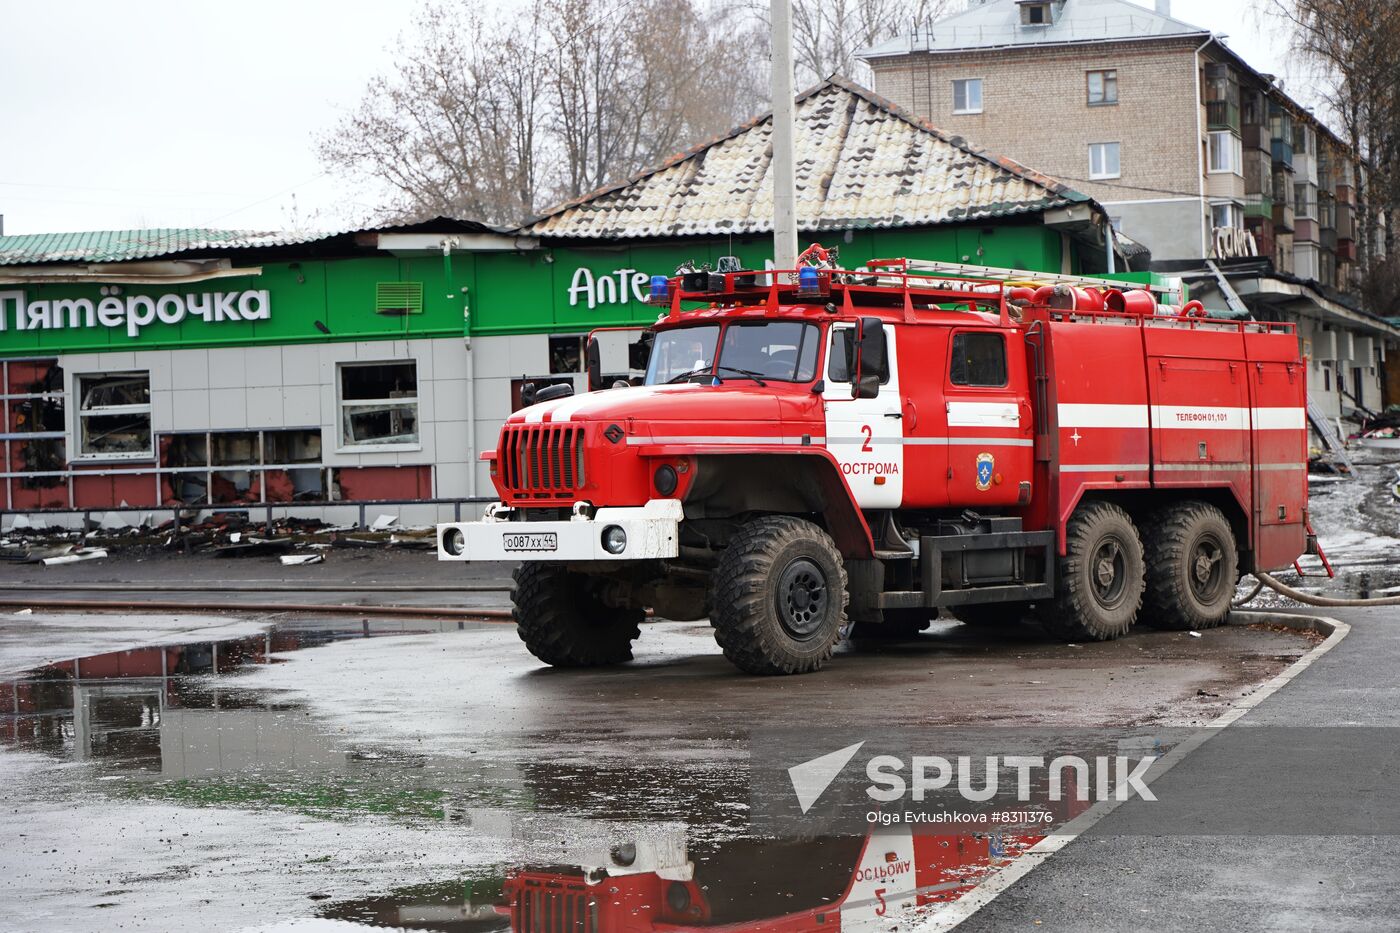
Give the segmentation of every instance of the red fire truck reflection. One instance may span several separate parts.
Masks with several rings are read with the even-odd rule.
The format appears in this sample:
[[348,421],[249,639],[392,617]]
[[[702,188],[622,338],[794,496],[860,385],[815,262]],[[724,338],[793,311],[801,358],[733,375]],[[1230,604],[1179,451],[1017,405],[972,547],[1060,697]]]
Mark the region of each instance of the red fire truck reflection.
[[876,829],[864,837],[832,837],[795,841],[739,840],[715,844],[709,851],[697,850],[683,865],[623,865],[638,854],[634,847],[614,846],[607,872],[592,870],[524,870],[507,874],[500,911],[509,917],[511,929],[523,933],[633,933],[686,930],[765,931],[780,932],[885,929],[912,910],[956,899],[997,868],[1008,863],[1042,838],[1038,835],[983,833],[952,835],[914,835],[906,826]]

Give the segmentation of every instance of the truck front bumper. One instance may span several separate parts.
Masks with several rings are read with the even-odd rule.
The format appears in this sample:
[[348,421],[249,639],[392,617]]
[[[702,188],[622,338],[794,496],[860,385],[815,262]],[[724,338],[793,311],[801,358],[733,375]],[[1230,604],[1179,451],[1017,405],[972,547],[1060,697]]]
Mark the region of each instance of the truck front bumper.
[[[455,561],[509,561],[518,560],[551,561],[636,560],[670,558],[678,556],[678,528],[683,515],[681,502],[674,499],[651,500],[641,507],[598,508],[591,516],[582,511],[565,521],[511,521],[509,508],[499,505],[488,508],[486,517],[478,522],[440,524],[437,528],[438,560]],[[621,550],[609,550],[604,541],[606,534],[617,548],[617,528],[625,537]]]

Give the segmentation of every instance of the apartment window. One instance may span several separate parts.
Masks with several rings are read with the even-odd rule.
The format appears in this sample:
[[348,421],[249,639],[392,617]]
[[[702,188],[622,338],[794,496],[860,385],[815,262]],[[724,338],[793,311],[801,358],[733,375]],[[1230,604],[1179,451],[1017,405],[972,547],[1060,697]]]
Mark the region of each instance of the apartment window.
[[953,81],[953,112],[966,114],[981,113],[983,109],[983,97],[982,78],[962,79]]
[[365,447],[374,449],[419,447],[418,407],[416,361],[387,361],[383,362],[342,364],[339,371],[341,444],[345,448]]
[[1089,178],[1094,179],[1118,178],[1121,174],[1120,155],[1120,143],[1115,142],[1089,144]]
[[1087,102],[1090,106],[1111,105],[1118,103],[1118,91],[1116,70],[1099,70],[1087,72]]
[[1212,228],[1221,228],[1242,229],[1244,225],[1242,208],[1234,203],[1211,204]]
[[1241,139],[1228,130],[1208,133],[1209,146],[1208,172],[1213,173],[1226,173],[1243,174],[1243,163]]
[[77,377],[77,392],[80,402],[78,414],[78,457],[101,459],[139,459],[153,457],[152,432],[152,414],[149,371],[97,374],[85,374]]

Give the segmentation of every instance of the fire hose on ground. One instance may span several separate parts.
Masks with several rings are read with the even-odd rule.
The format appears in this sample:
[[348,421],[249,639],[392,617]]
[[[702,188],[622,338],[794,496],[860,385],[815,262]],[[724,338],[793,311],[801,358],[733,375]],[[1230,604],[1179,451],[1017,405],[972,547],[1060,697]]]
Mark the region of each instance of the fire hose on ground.
[[1258,582],[1248,595],[1232,603],[1232,607],[1237,608],[1242,607],[1256,597],[1265,585],[1282,595],[1301,603],[1322,607],[1342,608],[1351,607],[1370,607],[1400,605],[1400,594],[1393,596],[1369,598],[1338,598],[1310,594],[1286,585],[1267,573],[1257,571],[1254,575]]

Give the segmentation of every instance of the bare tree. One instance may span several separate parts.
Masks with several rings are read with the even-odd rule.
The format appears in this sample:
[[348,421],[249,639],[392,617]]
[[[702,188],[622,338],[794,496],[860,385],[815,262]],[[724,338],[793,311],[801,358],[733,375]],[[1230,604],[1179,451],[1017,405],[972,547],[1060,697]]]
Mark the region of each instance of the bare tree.
[[[1269,10],[1286,20],[1295,48],[1316,71],[1325,104],[1339,122],[1359,161],[1356,173],[1358,260],[1367,293],[1380,298],[1400,277],[1394,268],[1379,269],[1372,252],[1382,225],[1387,263],[1395,263],[1395,213],[1400,200],[1400,62],[1393,50],[1400,46],[1400,9],[1390,0],[1266,0]],[[1391,293],[1385,303],[1394,306],[1397,298]]]
[[[923,31],[952,7],[952,0],[794,0],[792,21],[795,71],[798,85],[811,84],[836,74],[863,80],[865,66],[856,56],[857,52],[893,37]],[[766,38],[770,21],[770,9],[767,0],[751,0],[750,11],[762,23]]]
[[725,8],[702,9],[689,0],[535,0],[508,21],[484,17],[477,5],[426,5],[393,73],[373,79],[356,110],[318,138],[319,156],[330,172],[386,187],[393,194],[382,212],[387,216],[441,212],[507,223],[519,222],[549,203],[572,198],[619,179],[732,125],[760,106],[762,80],[753,56],[733,41],[755,25],[747,19],[727,30],[716,28]]
[[463,214],[490,220],[507,220],[528,214],[535,202],[539,180],[540,141],[538,131],[542,92],[542,63],[547,57],[537,19],[532,15],[508,29],[467,8],[430,5],[422,10],[416,22],[416,41],[390,75],[373,78],[356,110],[318,138],[319,157],[331,172],[378,183],[393,193],[380,212],[387,217],[434,212]]

